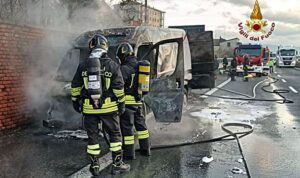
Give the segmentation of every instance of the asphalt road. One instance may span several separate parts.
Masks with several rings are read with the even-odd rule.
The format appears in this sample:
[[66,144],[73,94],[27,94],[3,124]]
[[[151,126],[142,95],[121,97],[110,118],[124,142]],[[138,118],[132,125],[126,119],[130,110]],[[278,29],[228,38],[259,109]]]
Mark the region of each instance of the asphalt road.
[[[153,145],[169,144],[182,142],[208,139],[225,134],[220,127],[224,122],[243,122],[253,124],[254,128],[253,134],[241,139],[242,148],[252,177],[264,178],[267,177],[277,178],[287,177],[296,178],[300,177],[300,146],[299,103],[300,95],[295,91],[300,91],[300,72],[295,69],[277,69],[277,74],[271,74],[276,77],[281,79],[267,90],[280,89],[291,89],[290,93],[284,94],[288,99],[294,100],[294,104],[281,104],[273,102],[251,101],[243,101],[227,100],[209,97],[203,99],[198,95],[204,91],[194,90],[190,98],[187,112],[185,112],[182,123],[165,125],[149,122],[151,129]],[[226,142],[218,142],[161,150],[155,150],[150,158],[138,156],[136,160],[130,162],[132,166],[132,172],[118,177],[210,177],[247,177],[244,165],[241,161],[241,156],[236,141],[228,141]],[[267,77],[249,79],[249,82],[243,82],[241,78],[237,78],[237,81],[228,83],[224,88],[252,96],[253,94],[253,87],[259,82],[267,79]],[[280,99],[276,95],[263,92],[260,87],[267,83],[263,83],[255,89],[256,98],[275,99]],[[218,96],[237,97],[243,97],[221,90],[212,94]],[[208,164],[203,163],[202,158],[206,156],[211,156],[215,159]],[[245,172],[241,174],[234,174],[231,170],[235,167],[242,169]],[[103,177],[110,177],[108,168],[103,171]],[[220,76],[224,81],[227,77]]]
[[[148,120],[148,126],[151,133],[152,146],[167,144],[172,144],[209,139],[226,134],[221,129],[222,124],[228,122],[243,122],[253,124],[255,132],[241,139],[242,148],[252,177],[264,178],[266,177],[279,178],[283,177],[300,178],[300,118],[300,95],[300,70],[288,68],[276,69],[277,73],[272,75],[280,79],[277,83],[266,89],[291,89],[290,93],[284,94],[288,99],[294,100],[294,104],[280,104],[273,102],[226,100],[213,97],[204,98],[199,95],[208,91],[206,90],[194,90],[190,93],[188,104],[181,123],[168,124],[156,123],[151,116]],[[70,139],[66,138],[60,139],[54,138],[46,134],[53,132],[42,128],[34,129],[29,128],[25,131],[19,132],[0,139],[0,158],[1,164],[0,169],[1,177],[91,177],[86,167],[82,169],[89,162],[84,153],[86,141],[79,139]],[[235,167],[245,171],[244,165],[241,161],[241,156],[236,141],[226,141],[224,142],[215,142],[169,149],[153,150],[151,157],[144,157],[137,154],[137,159],[129,162],[132,169],[129,173],[113,177],[143,178],[152,177],[161,178],[172,177],[186,177],[190,178],[197,177],[247,177],[246,173],[235,174],[231,171]],[[222,88],[231,90],[252,96],[254,86],[259,82],[267,79],[267,77],[251,78],[249,82],[243,82],[241,78],[237,78],[237,81],[228,83]],[[107,151],[103,151],[103,169],[101,177],[110,177],[109,155],[105,155]],[[272,94],[263,92],[260,84],[255,90],[256,98],[274,99],[279,97]],[[211,94],[215,96],[238,97],[245,97],[222,90],[218,90]],[[218,76],[217,83],[218,85],[227,80],[226,74]],[[207,164],[201,160],[206,156],[213,156],[213,161]],[[102,144],[106,150],[104,141]]]

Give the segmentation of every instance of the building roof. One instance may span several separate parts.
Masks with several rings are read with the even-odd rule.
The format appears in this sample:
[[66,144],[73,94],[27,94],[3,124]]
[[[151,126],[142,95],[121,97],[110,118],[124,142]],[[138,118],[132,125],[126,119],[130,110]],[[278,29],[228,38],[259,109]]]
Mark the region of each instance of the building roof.
[[234,38],[230,39],[226,40],[226,41],[239,40],[239,38]]
[[[145,4],[135,1],[131,1],[131,3],[130,1],[131,5],[139,5],[144,6]],[[162,13],[167,13],[163,11],[150,6],[149,7],[149,3],[147,7],[154,10],[158,11]]]
[[234,40],[239,40],[239,38],[235,38],[229,39],[227,40],[223,38],[222,39],[221,35],[219,39],[215,39],[213,40],[214,44],[214,46],[220,46],[220,43],[226,42]]
[[220,46],[220,42],[221,43],[225,41],[227,40],[225,39],[220,36],[220,38],[219,39],[215,39],[213,40],[214,44],[214,46]]

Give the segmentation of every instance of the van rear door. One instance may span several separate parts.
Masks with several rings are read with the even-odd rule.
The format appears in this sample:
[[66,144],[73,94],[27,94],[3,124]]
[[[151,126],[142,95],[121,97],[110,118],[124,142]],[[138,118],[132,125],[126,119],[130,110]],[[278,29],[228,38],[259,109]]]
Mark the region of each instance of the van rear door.
[[[148,50],[143,57],[139,58],[141,60],[146,60],[150,61],[151,65],[150,84],[150,91],[144,98],[145,103],[150,107],[154,114],[156,121],[161,122],[180,122],[181,120],[183,107],[184,93],[184,70],[183,47],[183,38],[175,38],[161,41],[153,45],[150,45]],[[138,50],[144,50],[145,46],[142,45]],[[138,51],[139,56],[142,55]]]

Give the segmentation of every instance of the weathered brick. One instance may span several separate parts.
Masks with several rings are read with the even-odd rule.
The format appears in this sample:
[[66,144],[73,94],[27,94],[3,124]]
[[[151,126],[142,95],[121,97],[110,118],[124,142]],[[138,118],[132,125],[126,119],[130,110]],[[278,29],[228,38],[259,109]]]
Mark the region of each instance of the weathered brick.
[[[2,131],[9,130],[19,127],[26,124],[30,122],[30,118],[32,115],[27,109],[26,102],[28,99],[26,95],[25,89],[32,78],[34,74],[31,67],[36,66],[37,62],[35,60],[32,55],[32,49],[37,46],[44,36],[44,32],[42,29],[17,25],[13,25],[5,23],[0,23],[0,135]],[[55,31],[56,34],[61,32]]]

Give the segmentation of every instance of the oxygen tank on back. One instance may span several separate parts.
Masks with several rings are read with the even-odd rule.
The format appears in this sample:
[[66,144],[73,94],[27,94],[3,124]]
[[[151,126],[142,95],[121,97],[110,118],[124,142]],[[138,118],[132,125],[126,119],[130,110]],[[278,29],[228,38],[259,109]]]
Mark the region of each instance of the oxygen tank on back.
[[98,107],[102,107],[100,105],[100,101],[102,94],[103,91],[102,90],[101,71],[101,64],[99,58],[96,58],[92,56],[90,56],[87,61],[87,87],[88,93],[93,101],[95,106],[98,108]]
[[141,60],[143,61],[139,61],[138,74],[138,94],[140,95],[144,95],[148,93],[149,92],[150,84],[150,62],[146,60]]

